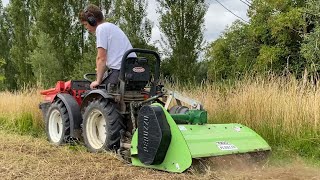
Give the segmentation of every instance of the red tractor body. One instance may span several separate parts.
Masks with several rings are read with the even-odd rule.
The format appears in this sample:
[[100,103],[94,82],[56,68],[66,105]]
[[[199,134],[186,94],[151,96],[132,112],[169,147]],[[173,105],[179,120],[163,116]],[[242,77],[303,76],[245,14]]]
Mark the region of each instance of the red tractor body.
[[81,81],[71,81],[71,80],[66,82],[62,81],[58,81],[56,84],[55,88],[53,88],[41,91],[40,94],[44,96],[44,100],[47,102],[51,102],[51,104],[59,93],[64,93],[69,94],[74,97],[74,98],[81,107],[82,102],[82,98],[81,96],[87,89],[88,91],[89,82]]

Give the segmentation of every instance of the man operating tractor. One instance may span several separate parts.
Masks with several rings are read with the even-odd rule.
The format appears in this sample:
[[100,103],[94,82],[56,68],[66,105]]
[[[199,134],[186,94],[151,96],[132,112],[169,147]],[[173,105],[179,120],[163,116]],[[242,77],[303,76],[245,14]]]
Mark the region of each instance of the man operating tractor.
[[[128,38],[122,30],[117,26],[109,22],[105,21],[102,11],[95,5],[91,4],[85,9],[80,11],[79,18],[81,22],[88,31],[96,36],[96,46],[97,50],[96,63],[96,80],[90,84],[90,88],[92,89],[103,83],[107,85],[110,84],[117,84],[119,75],[120,74],[121,60],[124,54],[128,50],[133,48]],[[136,57],[135,53],[133,53],[128,56],[131,57]],[[106,72],[106,67],[109,69]]]

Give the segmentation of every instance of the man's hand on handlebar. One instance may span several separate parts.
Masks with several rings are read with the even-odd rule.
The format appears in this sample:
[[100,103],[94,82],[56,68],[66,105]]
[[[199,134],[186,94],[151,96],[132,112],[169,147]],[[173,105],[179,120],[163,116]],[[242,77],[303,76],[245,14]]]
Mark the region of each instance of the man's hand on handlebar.
[[96,87],[100,85],[101,84],[97,81],[93,81],[90,85],[91,90],[92,89],[95,89]]

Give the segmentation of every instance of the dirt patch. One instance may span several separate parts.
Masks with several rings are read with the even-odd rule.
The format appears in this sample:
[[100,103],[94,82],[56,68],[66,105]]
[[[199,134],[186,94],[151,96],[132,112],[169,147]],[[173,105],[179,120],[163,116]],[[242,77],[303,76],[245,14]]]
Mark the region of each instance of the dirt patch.
[[252,163],[252,159],[248,155],[218,157],[199,160],[195,160],[192,167],[184,173],[180,174],[164,172],[145,168],[135,167],[122,161],[117,155],[108,152],[96,154],[89,153],[82,147],[74,147],[66,146],[56,147],[51,145],[44,139],[36,139],[26,136],[14,135],[0,132],[0,175],[1,179],[115,179],[113,180],[130,179],[194,179],[266,179],[320,179],[319,168],[310,167],[298,161],[294,163],[283,166],[272,166],[267,162],[260,164]]

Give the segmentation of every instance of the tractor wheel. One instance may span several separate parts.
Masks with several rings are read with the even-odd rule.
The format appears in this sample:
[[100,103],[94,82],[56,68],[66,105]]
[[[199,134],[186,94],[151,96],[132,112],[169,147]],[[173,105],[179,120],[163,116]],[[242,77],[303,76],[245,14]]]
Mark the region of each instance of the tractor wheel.
[[120,145],[120,132],[124,127],[122,121],[122,116],[118,112],[114,103],[107,99],[99,99],[93,101],[89,103],[85,110],[83,117],[84,118],[83,123],[83,134],[84,142],[89,151],[94,153],[99,152],[106,150],[117,150]]
[[66,106],[65,105],[62,100],[58,99],[58,100],[52,103],[49,108],[47,113],[45,126],[46,130],[46,134],[49,142],[50,142],[55,145],[60,145],[66,143],[70,136],[70,122],[69,117]]

